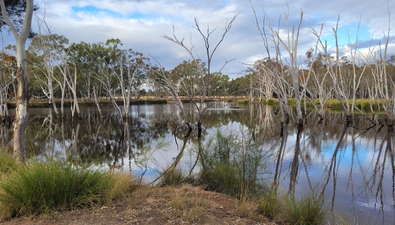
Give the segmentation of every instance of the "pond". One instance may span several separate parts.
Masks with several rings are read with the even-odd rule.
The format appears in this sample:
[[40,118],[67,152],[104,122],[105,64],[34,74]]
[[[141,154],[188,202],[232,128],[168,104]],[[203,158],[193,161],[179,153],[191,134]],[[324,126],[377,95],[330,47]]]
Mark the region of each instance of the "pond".
[[[395,174],[394,131],[386,126],[374,125],[362,115],[356,115],[355,126],[345,127],[343,113],[326,112],[326,120],[320,122],[314,112],[307,111],[305,129],[298,134],[295,124],[291,121],[281,136],[280,113],[276,108],[264,105],[248,105],[236,107],[227,102],[217,102],[206,112],[203,122],[203,146],[207,145],[218,132],[243,141],[253,140],[259,144],[263,156],[260,177],[270,183],[276,183],[284,191],[300,196],[312,193],[325,196],[326,202],[334,217],[339,215],[350,220],[357,218],[359,222],[374,224],[395,224]],[[66,114],[64,121],[57,121],[51,110],[46,108],[31,108],[27,133],[27,145],[30,156],[41,158],[64,158],[92,163],[100,167],[128,171],[140,177],[146,182],[155,181],[159,173],[177,160],[181,169],[190,172],[198,173],[199,167],[196,163],[197,142],[196,133],[192,133],[191,138],[185,139],[186,131],[180,120],[180,113],[176,105],[171,104],[151,105],[131,106],[131,118],[126,123],[118,117],[112,107],[102,108],[105,119],[101,121],[95,107],[82,107],[82,118],[71,120],[71,114]],[[0,148],[11,144],[12,137],[12,126],[2,124],[0,132]],[[185,105],[192,117],[194,112],[191,105]]]

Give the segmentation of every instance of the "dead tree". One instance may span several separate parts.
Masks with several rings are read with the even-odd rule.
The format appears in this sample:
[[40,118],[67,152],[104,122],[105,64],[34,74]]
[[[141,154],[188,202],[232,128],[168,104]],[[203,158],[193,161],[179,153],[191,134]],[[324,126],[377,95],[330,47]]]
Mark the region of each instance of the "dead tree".
[[[202,117],[205,112],[210,105],[206,105],[204,102],[206,98],[209,94],[209,90],[211,78],[211,68],[213,57],[218,48],[224,40],[227,35],[231,29],[234,22],[239,14],[238,12],[228,23],[228,20],[225,24],[224,30],[218,42],[211,46],[211,35],[217,30],[215,28],[211,30],[209,26],[204,33],[199,23],[198,18],[194,18],[195,24],[195,28],[198,32],[202,38],[204,43],[206,56],[205,61],[207,68],[207,73],[204,72],[204,68],[196,64],[197,73],[201,82],[201,87],[200,92],[195,99],[195,93],[187,93],[189,99],[192,103],[196,109],[198,113],[197,117],[198,133],[198,137],[202,136],[201,135],[202,129]],[[193,44],[191,47],[185,46],[184,39],[179,39],[175,33],[175,30],[173,26],[173,36],[163,35],[164,38],[180,46],[188,53],[192,60],[192,62],[196,63],[200,61],[197,56],[193,50]],[[165,87],[172,92],[178,92],[177,87],[171,86]],[[170,83],[163,82],[164,85],[170,85]],[[229,61],[226,61],[224,65],[225,66]],[[172,93],[173,97],[177,94]],[[177,99],[174,100],[178,101]]]

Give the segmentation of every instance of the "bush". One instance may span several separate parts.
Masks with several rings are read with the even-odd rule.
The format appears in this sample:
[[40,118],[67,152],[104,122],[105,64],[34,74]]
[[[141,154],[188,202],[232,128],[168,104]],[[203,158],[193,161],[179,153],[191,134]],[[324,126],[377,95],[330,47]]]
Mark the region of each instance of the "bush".
[[24,215],[36,214],[61,209],[70,209],[78,207],[84,207],[103,202],[106,190],[110,188],[110,174],[90,169],[85,169],[74,166],[72,164],[53,161],[44,163],[34,161],[29,165],[20,165],[19,168],[12,172],[0,182],[0,210],[2,219]]
[[218,163],[220,164],[215,165],[211,170],[202,172],[201,176],[201,180],[208,190],[215,191],[231,195],[232,196],[240,197],[242,189],[242,181],[237,167],[233,164]]
[[257,195],[265,191],[264,185],[262,184],[261,180],[258,180],[258,173],[259,167],[264,167],[265,163],[262,162],[263,156],[260,151],[261,151],[260,145],[254,142],[251,138],[245,140],[245,136],[239,137],[236,135],[232,135],[224,136],[218,131],[215,139],[210,140],[204,148],[199,150],[201,167],[199,178],[200,184],[204,186],[209,190],[220,192],[234,196],[240,199],[243,197],[248,197],[253,195]]

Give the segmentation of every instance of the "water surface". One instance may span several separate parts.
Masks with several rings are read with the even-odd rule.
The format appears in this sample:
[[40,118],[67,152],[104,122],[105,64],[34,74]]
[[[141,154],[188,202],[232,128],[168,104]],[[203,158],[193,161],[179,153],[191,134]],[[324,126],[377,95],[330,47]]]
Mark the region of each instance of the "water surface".
[[[334,217],[340,215],[346,218],[356,218],[361,222],[377,224],[394,224],[395,218],[395,164],[393,131],[386,126],[374,125],[357,115],[354,127],[345,127],[343,123],[344,119],[341,113],[326,113],[326,119],[321,124],[313,111],[305,114],[306,124],[302,133],[297,134],[295,123],[291,122],[284,130],[284,135],[281,135],[280,124],[281,115],[277,109],[261,105],[237,106],[227,103],[215,103],[206,113],[204,120],[203,142],[207,143],[219,131],[243,140],[248,137],[259,143],[264,155],[261,178],[278,184],[282,191],[300,196],[312,193],[325,196],[327,204]],[[111,107],[102,108],[106,119],[101,121],[94,106],[82,108],[82,119],[73,121],[68,113],[63,121],[58,121],[49,108],[31,108],[27,132],[27,147],[30,155],[41,158],[66,158],[70,160],[79,160],[92,163],[104,168],[112,168],[131,172],[142,177],[147,182],[153,181],[158,176],[158,172],[162,171],[176,160],[180,160],[180,167],[189,172],[197,173],[200,167],[196,165],[197,135],[195,129],[188,141],[183,138],[187,131],[181,120],[178,108],[171,104],[153,105],[131,106],[131,118],[126,122],[118,117]],[[4,147],[11,144],[13,130],[7,125],[1,125],[0,146]],[[195,113],[191,105],[186,105],[192,118]]]

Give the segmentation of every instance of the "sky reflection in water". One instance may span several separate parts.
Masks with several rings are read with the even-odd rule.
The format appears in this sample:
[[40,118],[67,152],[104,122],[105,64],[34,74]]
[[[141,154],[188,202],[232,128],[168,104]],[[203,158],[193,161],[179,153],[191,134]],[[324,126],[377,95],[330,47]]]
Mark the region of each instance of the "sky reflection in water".
[[[357,218],[359,222],[390,224],[395,223],[394,194],[394,146],[393,133],[389,137],[386,127],[375,126],[368,130],[364,129],[371,126],[370,122],[358,118],[356,123],[357,129],[351,127],[346,129],[342,123],[342,113],[326,113],[327,120],[320,124],[313,112],[306,115],[306,128],[300,136],[300,148],[295,154],[297,140],[296,127],[292,122],[288,125],[286,137],[280,137],[279,113],[268,106],[257,105],[243,106],[242,110],[233,108],[231,103],[217,103],[207,112],[203,123],[205,127],[203,134],[205,143],[218,131],[235,135],[255,135],[262,143],[262,149],[267,152],[268,156],[263,163],[267,163],[266,171],[262,171],[266,178],[274,180],[276,168],[281,190],[294,192],[297,197],[311,192],[325,195],[328,207],[333,208],[335,215],[352,218]],[[172,164],[180,152],[185,132],[179,120],[179,113],[175,105],[154,105],[132,106],[132,118],[125,129],[123,121],[117,118],[110,107],[102,109],[107,116],[103,122],[100,121],[95,108],[83,108],[83,120],[73,121],[68,116],[64,122],[57,122],[55,117],[48,116],[49,109],[31,109],[29,125],[27,132],[28,144],[30,152],[41,157],[66,157],[95,163],[105,168],[115,168],[132,172],[137,175],[143,175],[146,181],[153,181],[160,171]],[[180,162],[181,168],[189,171],[194,165],[196,158],[196,138],[192,137],[187,143]],[[1,130],[1,147],[11,143],[12,128],[2,125]],[[282,141],[285,141],[285,149],[280,149]],[[198,165],[194,172],[198,170]]]

